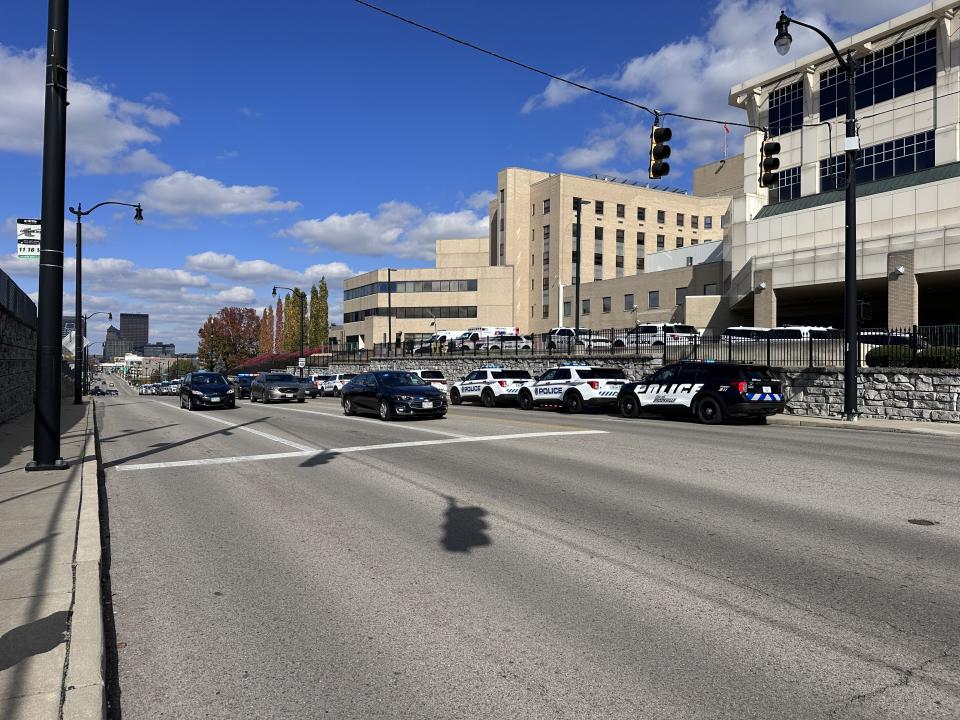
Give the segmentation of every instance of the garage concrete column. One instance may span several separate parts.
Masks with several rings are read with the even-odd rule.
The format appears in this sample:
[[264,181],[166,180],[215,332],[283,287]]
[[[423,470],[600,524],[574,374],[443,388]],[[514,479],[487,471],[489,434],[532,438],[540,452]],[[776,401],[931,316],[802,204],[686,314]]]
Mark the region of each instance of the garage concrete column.
[[767,269],[754,271],[754,326],[770,328],[777,326],[777,303],[776,294],[773,287],[772,270]]
[[887,324],[889,328],[906,328],[918,324],[918,311],[919,307],[918,286],[914,269],[914,250],[908,250],[889,253],[887,257],[887,273],[888,283],[887,288],[888,310]]

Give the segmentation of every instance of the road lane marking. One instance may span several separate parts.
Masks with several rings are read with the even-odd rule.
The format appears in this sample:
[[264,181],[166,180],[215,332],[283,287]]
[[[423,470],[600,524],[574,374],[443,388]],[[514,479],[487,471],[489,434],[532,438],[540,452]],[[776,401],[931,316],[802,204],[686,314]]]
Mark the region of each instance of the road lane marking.
[[[194,414],[194,416],[206,419],[229,427],[233,430],[239,430],[260,436],[278,443],[294,448],[303,452],[317,452],[316,449],[275,435],[251,428],[237,425],[233,422],[225,420],[208,415],[198,415]],[[159,405],[184,412],[191,412],[186,410],[161,401],[152,401]]]
[[[333,418],[372,423],[383,426],[383,421],[378,419],[357,417],[325,412],[278,406],[277,409],[308,414],[320,415]],[[395,423],[389,426],[393,427],[421,432],[446,436],[454,438],[469,437],[461,434],[410,425],[403,423]]]
[[480,442],[489,442],[537,438],[610,434],[602,430],[582,430],[578,431],[552,431],[484,436],[472,436],[433,440],[414,441],[310,450],[295,452],[258,455],[171,461],[116,466],[119,471],[128,471],[236,463],[242,462],[310,456],[316,454],[343,454],[379,450]]

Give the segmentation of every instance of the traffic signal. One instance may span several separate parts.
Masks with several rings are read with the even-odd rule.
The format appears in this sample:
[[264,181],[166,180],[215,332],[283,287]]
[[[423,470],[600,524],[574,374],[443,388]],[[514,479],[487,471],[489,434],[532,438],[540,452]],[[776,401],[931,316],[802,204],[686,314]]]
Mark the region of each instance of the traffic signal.
[[777,156],[781,150],[781,146],[779,142],[773,141],[769,141],[765,138],[761,148],[761,155],[759,185],[765,188],[772,188],[777,187],[778,181],[780,162]]
[[671,151],[670,147],[666,144],[672,139],[672,132],[669,128],[661,127],[657,124],[654,124],[650,136],[650,149],[649,178],[654,179],[658,179],[669,174],[670,168],[669,164],[665,160],[670,157]]

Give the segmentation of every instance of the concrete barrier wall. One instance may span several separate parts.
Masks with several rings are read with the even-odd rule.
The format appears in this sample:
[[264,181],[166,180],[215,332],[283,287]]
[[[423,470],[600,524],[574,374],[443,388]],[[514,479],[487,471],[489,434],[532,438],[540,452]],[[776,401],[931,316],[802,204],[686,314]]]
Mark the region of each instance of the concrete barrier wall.
[[36,373],[36,330],[0,304],[0,399],[0,423],[26,412],[32,408]]

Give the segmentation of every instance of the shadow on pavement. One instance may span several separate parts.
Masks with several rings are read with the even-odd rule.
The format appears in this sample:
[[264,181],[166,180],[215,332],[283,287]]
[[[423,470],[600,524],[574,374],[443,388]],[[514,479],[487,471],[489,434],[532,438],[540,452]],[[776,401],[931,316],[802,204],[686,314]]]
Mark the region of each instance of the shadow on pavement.
[[484,519],[488,513],[484,508],[477,506],[461,507],[457,506],[456,498],[445,495],[448,505],[444,513],[444,522],[442,526],[444,533],[441,544],[447,552],[469,553],[470,548],[487,546],[491,545],[492,541],[485,531],[489,528],[488,522]]
[[134,435],[145,433],[177,426],[180,424],[178,423],[169,423],[171,424],[156,426],[139,430],[123,430],[121,434],[109,437],[102,438],[100,441],[102,443],[111,442],[117,439],[125,438]]
[[[33,412],[29,412],[11,419],[0,425],[0,469],[5,466],[25,449],[33,444],[33,431],[34,425]],[[76,405],[65,399],[61,405],[60,423],[61,439],[63,441],[82,436],[83,432],[70,434],[74,427],[83,417],[87,409],[86,404]],[[22,466],[16,469],[22,470]]]
[[67,610],[55,612],[45,617],[12,629],[0,637],[0,673],[16,665],[26,658],[48,652],[65,641],[69,614]]
[[300,463],[299,467],[314,467],[326,464],[340,453],[324,450]]

